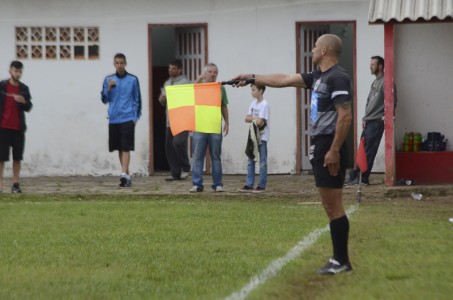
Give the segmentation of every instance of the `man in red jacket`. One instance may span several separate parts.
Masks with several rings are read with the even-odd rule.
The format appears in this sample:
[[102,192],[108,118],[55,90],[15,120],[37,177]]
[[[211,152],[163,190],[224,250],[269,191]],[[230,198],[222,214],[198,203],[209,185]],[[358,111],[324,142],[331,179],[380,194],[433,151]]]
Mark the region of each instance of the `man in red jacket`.
[[32,108],[31,97],[28,87],[20,81],[23,69],[23,64],[19,61],[13,61],[10,65],[10,79],[1,81],[0,84],[0,191],[2,191],[3,185],[3,177],[5,161],[9,161],[10,148],[12,149],[13,163],[13,184],[11,190],[14,193],[22,193],[19,183],[19,178],[23,156],[25,141],[25,135],[26,125],[24,112],[28,112]]

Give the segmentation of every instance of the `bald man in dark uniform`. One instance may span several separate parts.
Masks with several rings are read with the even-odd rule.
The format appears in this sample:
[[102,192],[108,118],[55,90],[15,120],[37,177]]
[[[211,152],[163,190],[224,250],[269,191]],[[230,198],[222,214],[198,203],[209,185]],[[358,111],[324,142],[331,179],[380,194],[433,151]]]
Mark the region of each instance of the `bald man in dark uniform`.
[[311,138],[310,160],[312,164],[316,184],[325,210],[328,216],[333,247],[333,255],[328,261],[325,266],[318,270],[319,275],[332,275],[342,272],[353,271],[349,260],[348,251],[349,222],[342,203],[342,190],[344,183],[346,171],[347,155],[345,141],[352,119],[352,103],[353,99],[351,79],[344,69],[338,65],[342,45],[341,40],[338,36],[331,34],[325,34],[318,38],[312,51],[313,62],[318,68],[311,73],[295,74],[275,74],[267,75],[241,74],[232,79],[241,81],[235,86],[243,86],[247,84],[246,79],[256,84],[271,87],[299,87],[311,90],[310,132]]

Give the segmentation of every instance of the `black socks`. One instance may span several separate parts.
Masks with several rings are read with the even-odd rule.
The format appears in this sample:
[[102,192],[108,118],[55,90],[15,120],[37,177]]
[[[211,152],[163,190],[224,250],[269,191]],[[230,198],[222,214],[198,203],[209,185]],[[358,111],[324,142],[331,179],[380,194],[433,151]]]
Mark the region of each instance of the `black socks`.
[[330,222],[330,228],[331,236],[333,247],[333,254],[334,252],[333,258],[339,262],[340,264],[344,264],[349,262],[348,251],[348,243],[349,227],[349,223],[348,219],[346,215],[342,216],[342,217],[335,219]]

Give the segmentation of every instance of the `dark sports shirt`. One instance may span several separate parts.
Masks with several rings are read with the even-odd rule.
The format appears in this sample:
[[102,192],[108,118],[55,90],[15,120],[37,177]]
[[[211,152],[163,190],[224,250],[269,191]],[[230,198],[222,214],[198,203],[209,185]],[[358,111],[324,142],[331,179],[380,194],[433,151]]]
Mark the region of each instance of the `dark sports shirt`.
[[318,69],[310,73],[303,73],[301,75],[306,85],[311,91],[310,130],[311,136],[327,135],[331,135],[335,134],[337,120],[338,116],[334,106],[352,100],[352,89],[351,80],[345,69],[337,65],[335,65],[323,73]]

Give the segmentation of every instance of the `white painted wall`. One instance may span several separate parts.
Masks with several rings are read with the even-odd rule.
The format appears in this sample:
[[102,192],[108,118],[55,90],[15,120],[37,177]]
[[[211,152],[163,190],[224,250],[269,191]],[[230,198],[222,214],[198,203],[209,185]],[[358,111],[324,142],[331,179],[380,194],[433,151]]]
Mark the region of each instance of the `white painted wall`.
[[395,136],[397,145],[401,145],[406,131],[420,132],[426,138],[427,133],[432,131],[441,132],[448,139],[447,150],[451,151],[453,147],[452,143],[453,139],[453,97],[451,91],[453,75],[453,23],[440,23],[438,24],[421,24],[397,25],[395,29],[395,80],[397,84],[398,92],[397,122],[395,128]]
[[[113,72],[113,55],[117,52],[124,52],[128,59],[128,71],[140,77],[143,102],[143,115],[136,128],[136,151],[132,154],[131,173],[147,175],[148,159],[148,38],[147,33],[149,23],[208,23],[209,60],[216,63],[220,69],[219,80],[228,79],[239,73],[293,73],[296,69],[295,23],[302,21],[327,21],[344,20],[357,22],[357,70],[358,121],[363,115],[366,99],[373,78],[369,73],[369,56],[383,53],[383,26],[368,26],[368,1],[287,0],[278,2],[271,0],[256,1],[236,0],[225,1],[217,0],[177,1],[139,0],[133,1],[99,0],[95,1],[29,0],[3,0],[0,4],[0,75],[6,79],[9,62],[15,58],[15,26],[97,26],[100,30],[100,61],[25,61],[23,81],[30,86],[35,107],[28,116],[28,129],[23,176],[48,175],[102,175],[119,173],[118,153],[109,153],[107,149],[107,132],[106,107],[100,102],[100,93],[103,77]],[[265,94],[271,108],[271,138],[268,145],[269,159],[269,173],[284,173],[295,172],[296,158],[296,91],[292,88],[282,89],[268,89]],[[223,140],[223,157],[224,173],[246,173],[246,159],[244,152],[247,127],[244,118],[251,99],[249,88],[235,89],[229,87],[230,134]],[[377,163],[374,170],[383,170],[383,164]]]

